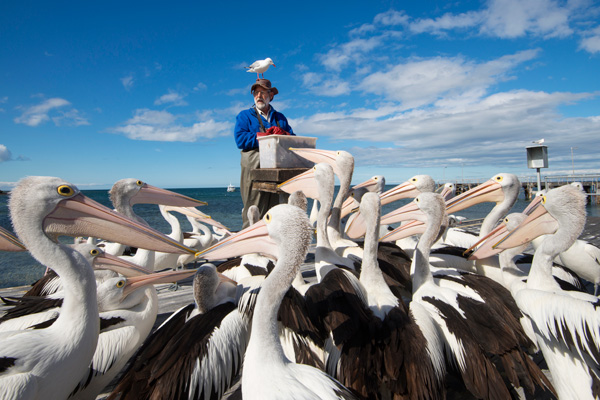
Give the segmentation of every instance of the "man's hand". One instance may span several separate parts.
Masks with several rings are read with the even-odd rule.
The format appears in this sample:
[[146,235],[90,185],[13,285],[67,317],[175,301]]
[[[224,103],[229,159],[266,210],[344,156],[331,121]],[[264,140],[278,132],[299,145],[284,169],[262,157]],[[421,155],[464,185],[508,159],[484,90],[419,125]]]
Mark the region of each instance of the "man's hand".
[[275,126],[272,126],[265,131],[267,132],[259,132],[257,133],[257,137],[267,136],[272,135],[290,135],[290,133],[285,131],[279,127]]

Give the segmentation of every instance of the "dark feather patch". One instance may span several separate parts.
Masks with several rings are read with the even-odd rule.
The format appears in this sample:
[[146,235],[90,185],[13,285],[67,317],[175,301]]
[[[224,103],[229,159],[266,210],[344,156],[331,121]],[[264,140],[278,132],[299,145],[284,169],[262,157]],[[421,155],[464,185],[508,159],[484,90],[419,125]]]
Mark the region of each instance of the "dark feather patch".
[[3,373],[15,365],[16,358],[8,357],[0,357],[0,373]]
[[5,303],[13,308],[7,310],[5,314],[0,319],[0,323],[16,318],[45,311],[54,308],[60,308],[62,304],[62,299],[51,299],[46,297],[32,296],[24,296],[19,298],[9,297],[2,298]]

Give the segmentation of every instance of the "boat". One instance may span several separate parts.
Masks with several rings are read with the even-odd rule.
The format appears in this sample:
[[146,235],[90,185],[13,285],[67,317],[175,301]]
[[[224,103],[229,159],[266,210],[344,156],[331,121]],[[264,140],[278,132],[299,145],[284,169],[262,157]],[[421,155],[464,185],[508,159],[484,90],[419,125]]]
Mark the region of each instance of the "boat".
[[227,188],[227,192],[233,192],[235,191],[235,187],[230,183]]

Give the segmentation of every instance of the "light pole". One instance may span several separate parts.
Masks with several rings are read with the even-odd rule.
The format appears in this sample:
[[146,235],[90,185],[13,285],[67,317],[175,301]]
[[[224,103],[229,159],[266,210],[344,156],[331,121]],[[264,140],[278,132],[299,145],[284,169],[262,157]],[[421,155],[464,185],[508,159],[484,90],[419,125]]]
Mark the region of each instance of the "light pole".
[[569,148],[571,149],[572,167],[572,175],[574,175],[574,162],[573,151],[574,149],[578,149],[578,147],[573,147]]

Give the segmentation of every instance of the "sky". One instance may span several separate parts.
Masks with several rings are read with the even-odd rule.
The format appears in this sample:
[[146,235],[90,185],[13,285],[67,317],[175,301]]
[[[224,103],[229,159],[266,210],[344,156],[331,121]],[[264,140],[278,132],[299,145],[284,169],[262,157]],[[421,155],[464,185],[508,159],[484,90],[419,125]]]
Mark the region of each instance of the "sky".
[[485,180],[502,171],[535,179],[536,170],[527,168],[526,147],[543,138],[548,150],[548,168],[541,171],[543,175],[600,173],[600,2],[583,0],[397,1],[220,1],[142,1],[6,1],[0,2],[0,190],[10,190],[19,179],[31,175],[59,176],[83,189],[108,189],[120,178],[135,178],[165,188],[216,187],[239,184],[240,156],[233,137],[236,114],[254,103],[249,89],[257,76],[244,68],[254,61],[270,57],[276,64],[264,74],[279,91],[271,105],[286,115],[296,135],[316,137],[316,148],[349,151],[355,158],[354,184],[382,174],[388,184],[400,183],[417,174],[428,174],[438,181]]

